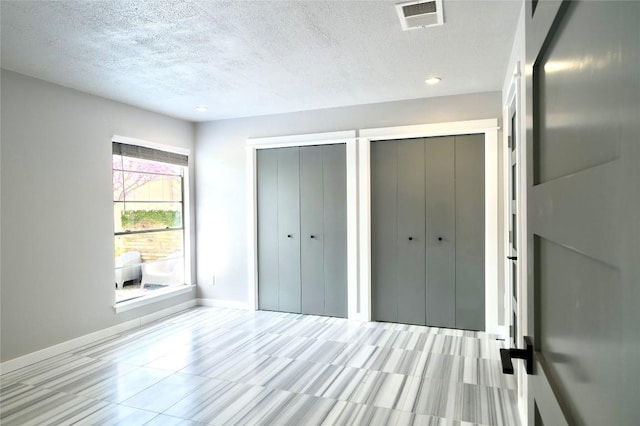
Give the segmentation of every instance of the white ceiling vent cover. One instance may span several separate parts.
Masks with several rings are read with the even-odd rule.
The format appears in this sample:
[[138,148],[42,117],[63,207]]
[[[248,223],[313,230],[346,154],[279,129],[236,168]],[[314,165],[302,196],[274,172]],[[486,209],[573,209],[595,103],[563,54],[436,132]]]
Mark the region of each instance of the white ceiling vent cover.
[[417,1],[412,1],[396,4],[396,8],[400,19],[403,30],[409,30],[441,25],[443,24],[443,19],[442,0],[431,0],[429,1],[419,0]]

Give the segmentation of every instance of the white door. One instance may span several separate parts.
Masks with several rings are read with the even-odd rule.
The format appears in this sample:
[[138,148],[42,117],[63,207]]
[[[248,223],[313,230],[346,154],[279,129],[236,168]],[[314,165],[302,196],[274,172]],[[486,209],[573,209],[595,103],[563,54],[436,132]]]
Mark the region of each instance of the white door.
[[[521,277],[523,265],[523,223],[521,207],[522,203],[521,166],[521,154],[524,145],[520,139],[520,80],[519,64],[517,64],[512,83],[509,92],[505,109],[505,122],[508,142],[505,150],[507,183],[506,188],[506,249],[506,273],[509,298],[506,302],[509,328],[510,347],[524,347],[523,337],[526,333],[526,323],[523,313],[523,308],[526,304],[525,294]],[[521,364],[516,363],[514,368],[518,386],[518,402],[521,407],[526,407],[526,372]]]

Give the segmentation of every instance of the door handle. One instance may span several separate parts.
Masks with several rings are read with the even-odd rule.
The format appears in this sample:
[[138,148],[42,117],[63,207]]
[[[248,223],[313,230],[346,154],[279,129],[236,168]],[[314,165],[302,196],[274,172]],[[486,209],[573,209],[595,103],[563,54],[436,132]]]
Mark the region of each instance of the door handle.
[[293,235],[289,234],[288,233],[287,238],[292,238],[292,236]]
[[442,241],[444,239],[442,237],[438,237],[438,241]]
[[413,237],[408,237],[408,240],[411,241],[413,240]]
[[528,375],[533,374],[533,346],[529,336],[524,336],[525,345],[525,349],[519,349],[515,348],[507,349],[500,349],[500,355],[503,373],[513,375],[514,371],[512,360],[515,359],[524,359],[526,371]]
[[516,260],[518,259],[517,256],[507,256],[507,259],[512,260]]
[[314,236],[316,235],[310,235],[310,239],[311,237],[312,239],[317,237]]

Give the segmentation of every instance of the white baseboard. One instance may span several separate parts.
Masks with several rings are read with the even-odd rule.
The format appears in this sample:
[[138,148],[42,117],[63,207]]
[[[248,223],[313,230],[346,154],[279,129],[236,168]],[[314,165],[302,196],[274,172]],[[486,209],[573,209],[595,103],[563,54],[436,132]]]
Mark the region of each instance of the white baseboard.
[[247,310],[251,310],[248,302],[243,302],[227,300],[215,299],[204,299],[198,298],[200,299],[196,299],[198,306],[217,307],[230,308],[234,309]]
[[[252,310],[249,303],[236,301],[216,299],[205,299],[199,298],[190,300],[174,306],[101,330],[73,339],[58,344],[17,358],[0,363],[0,374],[5,374],[64,353],[132,329],[138,328],[160,319],[195,306],[218,307],[245,310]],[[509,330],[509,326],[498,326],[495,334],[508,338]]]
[[110,327],[76,338],[46,348],[17,358],[0,363],[0,374],[5,374],[27,366],[81,347],[132,329],[138,328],[162,318],[195,306],[197,300],[193,299],[177,305]]

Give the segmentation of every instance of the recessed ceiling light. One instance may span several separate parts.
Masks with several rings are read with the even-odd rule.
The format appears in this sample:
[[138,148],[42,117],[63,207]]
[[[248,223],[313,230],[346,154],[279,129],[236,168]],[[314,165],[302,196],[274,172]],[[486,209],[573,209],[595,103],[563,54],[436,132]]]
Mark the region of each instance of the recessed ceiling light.
[[204,112],[208,111],[208,107],[206,106],[197,106],[195,107],[196,111],[200,112]]
[[425,83],[429,85],[433,85],[438,84],[441,80],[441,78],[437,77],[432,77],[425,80]]

